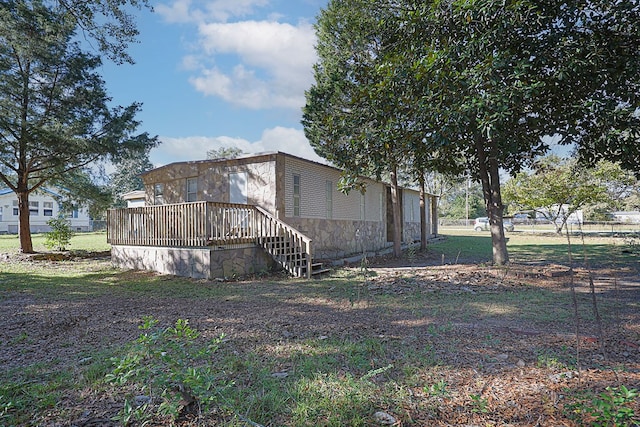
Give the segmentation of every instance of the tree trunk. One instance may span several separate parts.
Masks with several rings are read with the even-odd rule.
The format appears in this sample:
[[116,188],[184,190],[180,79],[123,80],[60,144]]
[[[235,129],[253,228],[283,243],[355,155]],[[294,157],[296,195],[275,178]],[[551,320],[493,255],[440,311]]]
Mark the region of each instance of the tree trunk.
[[[503,216],[504,208],[501,198],[501,194],[498,162],[494,153],[495,147],[490,141],[486,141],[479,135],[475,134],[475,140],[476,150],[479,164],[478,165],[479,177],[482,184],[484,198],[491,231],[493,255],[493,262],[497,265],[503,265],[508,264],[509,260],[503,223]],[[489,145],[489,154],[485,150],[485,142]]]
[[425,189],[425,181],[424,174],[421,174],[419,179],[420,189],[420,242],[420,249],[424,251],[427,247],[427,235],[428,237],[427,228],[426,208]]
[[29,192],[24,190],[23,190],[16,193],[18,200],[19,227],[18,228],[21,252],[26,253],[34,253],[33,249],[30,228],[29,196]]
[[390,176],[391,180],[391,193],[393,217],[393,253],[394,257],[402,257],[402,252],[401,244],[402,236],[401,211],[399,201],[399,192],[397,178],[397,166],[393,165]]

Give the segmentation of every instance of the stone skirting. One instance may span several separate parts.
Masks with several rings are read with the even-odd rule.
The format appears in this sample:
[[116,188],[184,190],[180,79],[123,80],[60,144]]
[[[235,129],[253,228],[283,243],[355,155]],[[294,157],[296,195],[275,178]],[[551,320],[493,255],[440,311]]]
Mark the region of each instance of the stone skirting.
[[275,267],[275,261],[261,248],[254,245],[238,248],[221,249],[203,248],[181,248],[113,245],[111,251],[111,259],[114,266],[118,268],[155,271],[159,273],[202,279],[228,278],[244,276],[270,270]]
[[324,259],[340,258],[346,255],[379,250],[387,247],[385,226],[382,222],[368,221],[333,220],[305,218],[287,218],[286,222],[308,236],[312,238],[313,257]]

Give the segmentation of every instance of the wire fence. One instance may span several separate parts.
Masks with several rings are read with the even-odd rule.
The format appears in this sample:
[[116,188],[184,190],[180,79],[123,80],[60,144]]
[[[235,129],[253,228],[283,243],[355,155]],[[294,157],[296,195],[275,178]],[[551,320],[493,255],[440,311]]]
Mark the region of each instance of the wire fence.
[[[569,232],[576,233],[582,232],[586,233],[607,234],[611,235],[620,234],[640,234],[640,223],[623,222],[615,221],[586,221],[580,224],[572,222],[565,224]],[[512,221],[516,231],[547,232],[555,232],[557,226],[549,221],[541,220],[530,220]],[[474,225],[474,219],[456,219],[440,218],[439,223],[440,227],[466,228],[473,229]]]

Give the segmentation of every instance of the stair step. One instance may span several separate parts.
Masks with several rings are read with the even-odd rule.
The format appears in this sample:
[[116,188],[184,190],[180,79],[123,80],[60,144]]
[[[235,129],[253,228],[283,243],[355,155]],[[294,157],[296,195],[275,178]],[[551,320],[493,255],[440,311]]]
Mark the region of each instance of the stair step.
[[322,268],[324,269],[312,270],[312,273],[311,271],[312,276],[323,274],[327,273],[331,271],[331,269],[327,268]]

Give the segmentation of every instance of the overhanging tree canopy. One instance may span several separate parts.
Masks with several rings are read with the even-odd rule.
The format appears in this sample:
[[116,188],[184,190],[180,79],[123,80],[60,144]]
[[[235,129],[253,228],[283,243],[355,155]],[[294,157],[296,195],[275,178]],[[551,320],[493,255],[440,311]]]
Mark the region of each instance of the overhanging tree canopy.
[[545,135],[560,135],[563,142],[578,142],[583,159],[623,156],[630,167],[637,160],[638,96],[640,46],[638,1],[632,0],[613,2],[602,0],[549,1],[511,0],[452,0],[430,1],[406,0],[332,0],[321,15],[318,24],[320,62],[316,68],[316,84],[308,93],[304,124],[307,135],[318,152],[348,170],[359,173],[364,162],[383,168],[391,164],[383,149],[391,147],[396,159],[410,159],[417,164],[443,171],[451,166],[433,159],[465,159],[467,169],[482,184],[487,213],[490,219],[495,263],[503,264],[509,261],[502,223],[503,206],[500,188],[500,169],[515,173],[548,150]]
[[0,4],[0,142],[0,180],[18,195],[21,249],[25,252],[33,252],[29,227],[28,195],[46,183],[82,168],[94,161],[103,158],[118,158],[129,152],[137,150],[143,151],[156,144],[156,140],[145,133],[135,134],[139,123],[134,119],[141,106],[136,103],[125,107],[109,108],[110,99],[106,93],[103,80],[95,71],[100,64],[99,57],[83,52],[74,38],[76,21],[67,19],[68,10],[55,7],[47,7],[41,2],[10,1]]

